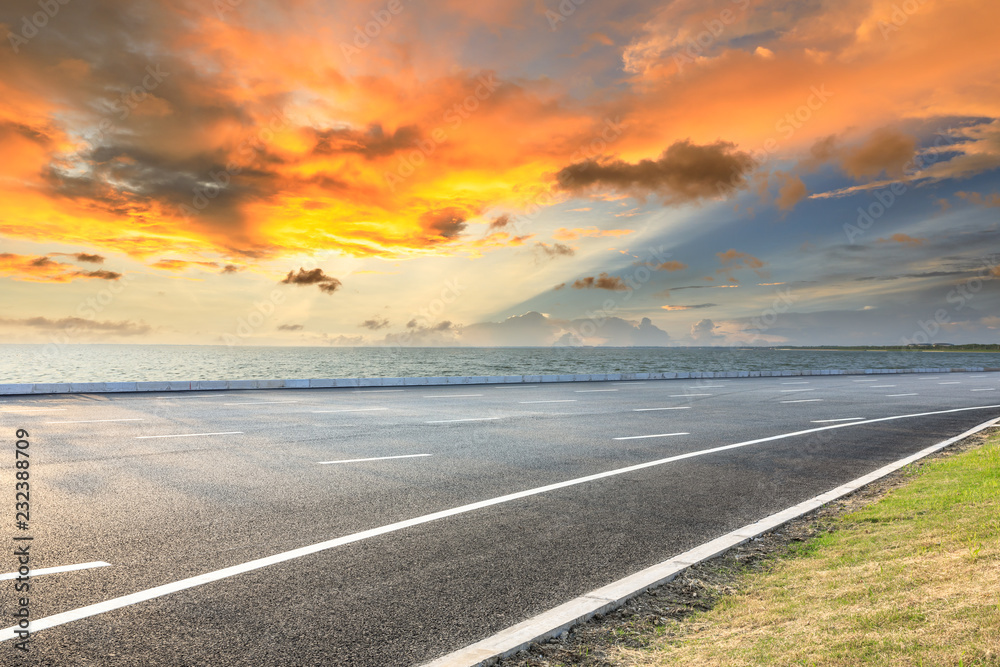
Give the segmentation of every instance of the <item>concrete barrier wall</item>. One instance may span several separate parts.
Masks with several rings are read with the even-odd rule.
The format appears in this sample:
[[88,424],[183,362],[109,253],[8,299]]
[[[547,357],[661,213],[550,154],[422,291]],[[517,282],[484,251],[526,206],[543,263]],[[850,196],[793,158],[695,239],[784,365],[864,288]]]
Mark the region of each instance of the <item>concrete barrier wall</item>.
[[963,368],[868,369],[860,371],[828,370],[735,371],[725,372],[667,372],[555,375],[470,376],[391,378],[284,379],[266,380],[123,382],[0,384],[0,395],[142,392],[272,389],[338,388],[501,384],[571,382],[729,378],[834,375],[863,375],[970,372],[997,372],[997,368]]

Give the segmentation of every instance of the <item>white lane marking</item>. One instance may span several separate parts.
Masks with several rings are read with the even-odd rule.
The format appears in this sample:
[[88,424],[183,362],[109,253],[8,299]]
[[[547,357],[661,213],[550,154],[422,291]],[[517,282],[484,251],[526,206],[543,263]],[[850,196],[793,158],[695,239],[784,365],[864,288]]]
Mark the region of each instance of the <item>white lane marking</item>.
[[365,389],[363,390],[356,390],[352,393],[394,393],[406,391],[403,389]]
[[66,411],[66,408],[19,408],[16,407],[12,408],[8,408],[0,411],[0,413],[5,412],[32,412],[55,411]]
[[510,385],[508,386],[498,386],[493,388],[498,389],[511,389],[532,388],[536,388],[541,385]]
[[447,395],[426,395],[422,398],[447,398],[470,397],[482,397],[484,394],[451,394]]
[[347,463],[384,460],[424,457],[433,456],[430,454],[416,454],[414,455],[404,455],[380,457],[330,461],[318,462],[321,465],[325,465],[343,463]]
[[713,396],[712,394],[702,393],[693,393],[693,394],[671,395],[668,396],[671,397],[681,397],[702,396]]
[[577,402],[577,399],[560,399],[558,400],[548,400],[526,401],[519,401],[520,404],[528,404],[551,403],[558,403],[573,402]]
[[637,385],[643,385],[648,383],[642,381],[627,381],[623,382],[615,382],[611,384],[618,385],[628,386]]
[[161,435],[141,436],[136,436],[136,439],[170,438],[181,437],[194,437],[216,435],[241,434],[244,432],[217,432],[215,433],[180,434]]
[[862,420],[866,418],[839,418],[837,419],[815,420],[811,421],[811,423],[830,423]]
[[893,388],[897,386],[898,385],[871,385],[870,389],[871,388]]
[[727,386],[725,385],[699,385],[697,388],[701,389],[706,388],[724,388]]
[[781,393],[786,393],[809,392],[814,391],[817,389],[811,388],[807,389],[796,389],[784,390],[780,390]]
[[353,412],[376,411],[383,411],[388,410],[388,408],[382,407],[370,407],[368,408],[340,409],[336,410],[317,410],[312,411],[310,412],[320,414],[325,413],[336,413]]
[[260,402],[254,401],[252,402],[228,403],[224,403],[225,406],[232,406],[255,405],[287,404],[299,403],[301,401],[274,401]]
[[633,411],[654,411],[671,410],[690,409],[690,406],[683,406],[681,407],[663,407],[651,408],[633,409]]
[[[556,490],[691,458],[817,432],[879,422],[976,410],[1000,409],[1000,404],[885,417],[857,422],[850,422],[807,429],[678,455],[534,488],[433,513],[314,544],[210,572],[83,607],[32,620],[31,631],[40,631],[153,599],[175,592],[191,588],[333,548],[484,508]],[[0,629],[0,643],[14,638],[18,625]]]
[[976,392],[983,391],[992,391],[997,390],[994,388],[981,388],[977,389],[971,389],[970,391]]
[[950,381],[946,382],[940,382],[937,384],[941,385],[945,385],[960,384],[960,382],[958,381]]
[[966,377],[973,378],[986,378],[990,376],[984,375],[979,375],[977,376],[968,376]]
[[852,382],[877,382],[880,380],[872,379],[865,379],[861,380],[852,380]]
[[919,395],[916,393],[902,393],[904,394],[884,395],[887,397],[899,397],[910,396],[914,396]]
[[942,377],[940,376],[932,376],[934,377],[929,377],[917,378],[918,381],[933,380],[939,379]]
[[807,384],[811,383],[808,381],[797,381],[793,382],[783,382],[780,384],[785,385],[792,385]]
[[824,399],[800,399],[798,400],[790,400],[780,401],[780,403],[795,403],[814,402],[818,402]]
[[617,389],[592,389],[590,390],[573,390],[577,393],[588,393],[609,392],[617,392]]
[[[47,574],[51,574],[81,570],[109,566],[112,564],[102,561],[95,561],[86,563],[46,568],[32,569],[30,573],[31,577]],[[20,576],[18,572],[10,573],[0,574],[0,580],[12,580]]]
[[688,435],[691,433],[683,432],[676,433],[657,434],[649,435],[632,436],[622,437],[618,437],[612,438],[615,440],[624,440],[641,439],[652,438],[667,437],[684,435]]
[[950,445],[994,425],[1000,420],[993,419],[959,435],[892,463],[829,491],[699,545],[690,550],[614,581],[509,627],[487,638],[459,649],[432,661],[421,663],[420,667],[453,667],[488,664],[501,655],[512,655],[536,643],[555,637],[567,628],[589,619],[592,614],[618,608],[633,597],[670,581],[693,565],[701,563],[798,518]]
[[43,422],[47,424],[66,424],[87,423],[110,422],[140,421],[145,420],[141,418],[126,418],[124,419],[114,419],[92,420],[59,421]]
[[478,421],[497,420],[501,417],[490,417],[488,418],[469,418],[463,419],[441,420],[426,421],[427,424],[446,423],[469,422]]

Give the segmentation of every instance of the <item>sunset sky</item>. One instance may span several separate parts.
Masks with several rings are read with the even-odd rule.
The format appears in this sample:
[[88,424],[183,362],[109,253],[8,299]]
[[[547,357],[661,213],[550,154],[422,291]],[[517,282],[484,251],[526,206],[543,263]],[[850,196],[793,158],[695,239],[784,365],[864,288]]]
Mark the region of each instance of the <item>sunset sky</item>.
[[0,13],[0,341],[16,343],[97,342],[281,345],[772,345],[1000,342],[1000,4],[992,0],[424,0],[194,0],[10,0]]

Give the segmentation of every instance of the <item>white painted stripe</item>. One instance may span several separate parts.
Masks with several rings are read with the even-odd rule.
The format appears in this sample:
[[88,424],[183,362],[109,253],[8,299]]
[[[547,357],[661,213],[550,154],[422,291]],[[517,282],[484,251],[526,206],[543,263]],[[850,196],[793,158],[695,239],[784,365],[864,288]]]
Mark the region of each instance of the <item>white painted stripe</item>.
[[509,385],[507,386],[498,386],[493,388],[498,389],[513,389],[532,388],[536,388],[541,385]]
[[941,378],[941,376],[935,376],[931,377],[927,377],[917,378],[918,381],[932,380],[936,380]]
[[342,409],[334,410],[327,410],[312,411],[310,412],[320,414],[329,413],[361,412],[370,411],[383,411],[388,410],[388,408],[382,407],[371,407],[367,408]]
[[[101,561],[95,561],[86,563],[37,569],[32,569],[30,573],[32,577],[48,574],[60,573],[109,566],[112,564]],[[18,578],[19,572],[0,574],[0,580],[12,580]]]
[[805,381],[797,381],[795,382],[783,382],[780,384],[787,385],[795,385],[804,384],[808,384],[811,382]]
[[66,408],[24,408],[12,407],[0,411],[0,413],[5,412],[32,412],[55,411],[66,411]]
[[577,393],[589,393],[610,392],[617,392],[617,389],[592,389],[590,390],[573,390]]
[[916,393],[902,393],[904,394],[884,395],[887,397],[899,397],[910,396],[914,396],[919,395]]
[[403,389],[363,389],[359,390],[356,390],[352,393],[396,393],[406,391]]
[[874,379],[865,379],[861,380],[852,380],[852,382],[877,382],[880,380]]
[[696,387],[700,389],[707,388],[724,388],[727,386],[725,385],[699,385]]
[[977,389],[971,389],[970,391],[976,392],[983,391],[994,391],[997,389],[993,388],[981,388]]
[[520,404],[530,404],[553,403],[577,402],[577,399],[559,399],[557,400],[548,400],[526,401],[519,401]]
[[941,385],[945,385],[960,384],[960,382],[956,381],[951,381],[947,382],[940,382],[937,384]]
[[833,423],[838,422],[853,421],[862,420],[865,418],[837,418],[839,419],[815,420],[811,421],[811,423]]
[[648,383],[641,381],[626,381],[624,382],[614,382],[611,384],[616,385],[630,386],[635,385],[643,385]]
[[499,417],[491,417],[487,418],[469,418],[463,419],[441,420],[426,421],[427,424],[446,423],[469,422],[480,421],[495,420],[502,419]]
[[492,664],[495,657],[506,658],[535,643],[554,637],[599,613],[608,613],[639,594],[673,580],[676,575],[694,565],[710,559],[829,503],[958,441],[996,424],[998,420],[991,420],[955,437],[899,460],[832,490],[719,537],[669,559],[592,591],[499,632],[485,639],[426,663],[421,667],[464,667]]
[[652,411],[673,410],[690,409],[690,406],[682,406],[680,407],[665,407],[649,408],[633,409],[633,411]]
[[816,389],[812,388],[808,388],[810,389],[798,389],[784,390],[780,390],[781,393],[790,393],[805,392],[809,392],[816,391]]
[[261,405],[284,404],[291,404],[301,402],[296,400],[297,401],[260,401],[233,403],[224,403],[225,406],[232,406],[255,405]]
[[413,458],[420,457],[426,457],[433,456],[430,454],[416,454],[414,455],[404,455],[380,457],[330,461],[318,462],[321,465],[325,465],[343,463],[347,463],[371,461],[375,461],[395,459]]
[[800,399],[798,400],[790,400],[780,401],[780,403],[795,403],[814,402],[818,402],[824,399]]
[[691,434],[687,432],[679,432],[677,433],[656,434],[650,435],[631,436],[623,437],[618,437],[612,438],[615,440],[626,440],[641,439],[652,438],[667,437],[685,435]]
[[59,421],[43,422],[47,424],[65,424],[88,423],[111,422],[139,421],[143,421],[143,418],[126,418],[122,419],[114,419],[92,420]]
[[217,432],[215,433],[180,434],[161,435],[141,436],[136,436],[136,439],[170,438],[181,437],[195,437],[217,435],[237,434],[241,434],[244,432]]
[[897,386],[898,385],[871,385],[870,389],[871,388],[893,388]]
[[670,395],[668,396],[671,397],[684,397],[705,396],[713,396],[712,394],[702,393],[695,393],[693,394]]
[[484,394],[451,394],[447,395],[426,395],[422,398],[446,398],[469,397],[482,397]]
[[[310,545],[166,584],[32,621],[32,631],[39,631],[136,604],[170,594],[330,549],[446,518],[544,493],[674,462],[777,440],[829,430],[894,420],[978,410],[998,410],[1000,405],[988,405],[877,418],[860,422],[850,422],[806,429],[678,455],[534,488],[433,513]],[[14,638],[17,625],[0,630],[0,642]]]

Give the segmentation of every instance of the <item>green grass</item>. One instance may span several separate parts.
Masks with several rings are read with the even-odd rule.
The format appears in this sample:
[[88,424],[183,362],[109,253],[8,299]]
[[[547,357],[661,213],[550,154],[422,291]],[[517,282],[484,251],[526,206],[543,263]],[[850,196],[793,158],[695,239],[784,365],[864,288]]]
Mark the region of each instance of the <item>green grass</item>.
[[981,447],[908,470],[909,481],[872,505],[837,519],[831,531],[792,547],[765,573],[748,575],[741,593],[723,598],[713,609],[667,627],[673,637],[653,637],[648,649],[620,649],[612,656],[621,665],[836,665],[952,665],[973,666],[1000,665],[1000,438],[995,437]]

